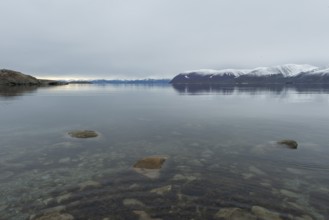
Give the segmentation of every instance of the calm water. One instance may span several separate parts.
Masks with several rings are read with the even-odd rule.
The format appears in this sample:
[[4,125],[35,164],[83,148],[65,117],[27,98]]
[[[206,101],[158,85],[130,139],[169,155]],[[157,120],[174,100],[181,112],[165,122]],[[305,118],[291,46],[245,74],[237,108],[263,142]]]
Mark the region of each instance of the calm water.
[[[0,219],[23,219],[36,218],[54,212],[71,214],[76,219],[143,219],[236,219],[238,215],[243,219],[273,219],[329,219],[329,191],[329,88],[239,87],[204,87],[123,85],[68,85],[48,88],[0,88]],[[131,166],[138,160],[151,155],[166,155],[168,159],[161,170],[159,178],[151,179],[134,171]],[[91,139],[76,139],[68,136],[67,132],[78,129],[96,130],[101,136]],[[299,144],[296,150],[278,146],[274,143],[283,139],[295,139]]]

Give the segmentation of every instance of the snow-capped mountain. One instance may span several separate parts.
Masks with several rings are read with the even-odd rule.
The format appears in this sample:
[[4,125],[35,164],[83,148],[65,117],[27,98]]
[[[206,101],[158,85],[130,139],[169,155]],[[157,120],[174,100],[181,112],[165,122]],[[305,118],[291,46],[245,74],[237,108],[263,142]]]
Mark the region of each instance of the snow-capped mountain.
[[225,84],[240,83],[260,83],[270,84],[283,83],[303,83],[304,81],[307,83],[329,83],[329,68],[324,68],[322,69],[318,67],[306,64],[301,65],[297,64],[285,64],[285,65],[269,67],[260,67],[253,69],[231,69],[217,70],[205,69],[189,71],[184,72],[179,74],[172,79],[170,83],[221,83]]
[[262,67],[256,68],[247,73],[249,75],[261,76],[268,75],[274,75],[281,74],[285,77],[292,77],[304,72],[308,72],[313,71],[318,69],[318,67],[313,66],[305,64],[303,65],[291,64],[287,64],[285,65],[270,67]]
[[311,74],[326,75],[329,75],[329,68],[325,68],[327,69],[319,69],[312,72],[309,73]]
[[215,75],[219,75],[223,76],[224,75],[228,75],[237,77],[241,75],[245,74],[250,71],[249,70],[231,69],[218,70],[206,69],[199,69],[201,70],[197,70],[187,71],[181,74],[191,74],[191,73],[203,75],[209,75],[210,77]]

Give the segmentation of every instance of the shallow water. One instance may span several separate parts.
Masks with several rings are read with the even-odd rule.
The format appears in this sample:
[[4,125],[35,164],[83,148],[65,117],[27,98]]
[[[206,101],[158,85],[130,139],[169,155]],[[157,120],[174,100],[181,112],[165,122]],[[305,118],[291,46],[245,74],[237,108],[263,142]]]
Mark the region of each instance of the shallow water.
[[[250,219],[329,219],[329,148],[328,144],[329,116],[329,89],[321,87],[302,88],[296,87],[194,87],[162,85],[67,85],[45,88],[0,88],[0,219],[35,219],[47,213],[57,212],[70,214],[76,219],[206,219],[234,218],[228,214],[223,218],[225,208],[240,208],[245,215],[249,214]],[[138,160],[151,155],[164,155],[168,158],[160,172],[159,178],[151,179],[134,171],[131,166]],[[75,139],[66,134],[70,131],[80,129],[94,130],[101,134],[96,139]],[[281,139],[294,139],[299,143],[296,150],[275,145]],[[258,206],[268,209],[267,218],[256,212]]]

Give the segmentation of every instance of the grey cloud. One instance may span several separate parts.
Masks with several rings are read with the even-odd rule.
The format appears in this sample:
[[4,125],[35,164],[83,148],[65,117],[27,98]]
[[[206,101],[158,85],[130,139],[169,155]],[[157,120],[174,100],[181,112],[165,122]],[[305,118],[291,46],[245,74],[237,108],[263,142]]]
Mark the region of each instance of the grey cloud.
[[67,77],[74,75],[98,78],[125,77],[141,78],[150,76],[167,77],[185,70],[204,68],[252,68],[258,66],[267,66],[288,63],[307,63],[315,65],[328,65],[329,55],[329,32],[326,27],[329,20],[329,4],[327,0],[291,0],[287,1],[241,0],[220,1],[212,0],[176,0],[127,0],[123,1],[115,0],[48,0],[13,0],[0,2],[1,11],[0,16],[0,68],[10,68],[42,76],[52,75]]

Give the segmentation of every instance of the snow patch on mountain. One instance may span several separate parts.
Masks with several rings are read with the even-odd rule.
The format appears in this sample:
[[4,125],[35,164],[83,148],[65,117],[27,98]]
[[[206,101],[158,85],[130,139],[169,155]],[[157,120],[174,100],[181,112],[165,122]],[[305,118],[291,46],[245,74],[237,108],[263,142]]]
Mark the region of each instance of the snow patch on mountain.
[[202,75],[209,75],[211,79],[214,75],[218,75],[222,76],[225,75],[229,75],[237,77],[241,75],[243,75],[249,72],[251,70],[239,69],[225,69],[221,70],[205,69],[201,69],[197,70],[192,70],[183,72],[182,74],[188,75],[189,74],[193,74],[191,73]]
[[315,74],[324,75],[329,75],[329,68],[325,68],[327,69],[320,69],[310,72],[310,74],[314,74],[315,76]]
[[301,73],[313,71],[314,71],[320,68],[310,65],[306,64],[302,65],[292,64],[288,64],[284,65],[271,67],[262,67],[256,68],[246,74],[249,75],[257,76],[272,75],[281,74],[285,77],[293,77]]
[[[261,76],[263,76],[281,74],[285,77],[293,77],[301,73],[311,72],[315,73],[319,71],[324,71],[319,69],[318,67],[306,64],[301,65],[297,64],[285,64],[285,65],[269,67],[260,67],[252,69],[226,69],[220,70],[206,69],[192,70],[183,72],[182,74],[186,76],[190,74],[207,75],[211,78],[216,75],[220,76],[227,75],[238,77],[242,75]],[[325,70],[327,71],[325,72],[329,72],[329,68]]]

